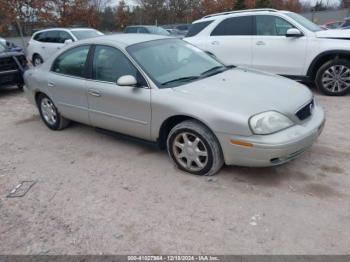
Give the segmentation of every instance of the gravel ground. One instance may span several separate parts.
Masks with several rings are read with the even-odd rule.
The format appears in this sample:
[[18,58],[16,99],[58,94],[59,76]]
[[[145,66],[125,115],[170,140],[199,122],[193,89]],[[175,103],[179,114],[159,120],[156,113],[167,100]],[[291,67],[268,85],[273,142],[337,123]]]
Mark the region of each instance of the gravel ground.
[[[23,93],[13,89],[0,91],[0,254],[7,254],[326,254],[348,254],[350,250],[350,120],[350,109],[349,96],[336,98],[317,95],[317,99],[325,107],[328,117],[324,132],[314,147],[297,160],[280,167],[270,168],[256,168],[226,167],[214,178],[190,176],[175,169],[165,153],[152,146],[114,135],[104,133],[87,126],[74,124],[62,132],[51,132],[40,120],[36,109],[26,101]],[[6,198],[7,194],[22,180],[33,180],[38,181],[23,198]]]

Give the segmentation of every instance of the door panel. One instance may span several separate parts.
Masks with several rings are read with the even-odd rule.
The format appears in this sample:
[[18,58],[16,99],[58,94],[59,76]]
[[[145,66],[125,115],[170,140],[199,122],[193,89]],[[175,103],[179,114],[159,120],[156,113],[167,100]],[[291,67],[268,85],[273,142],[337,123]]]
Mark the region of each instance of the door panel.
[[227,65],[234,65],[239,66],[250,67],[252,63],[252,36],[211,36],[208,44],[206,50],[212,53],[222,62]]
[[55,60],[48,78],[48,87],[53,95],[54,102],[63,116],[76,121],[88,124],[90,124],[88,113],[87,86],[85,77],[86,73],[86,64],[90,46],[85,45],[70,49],[62,54]]
[[254,16],[243,16],[241,17],[234,17],[228,18],[219,23],[212,32],[210,38],[209,36],[208,50],[214,54],[223,62],[228,65],[232,64],[235,65],[244,66],[248,67],[251,66],[252,60],[252,36],[254,32]]
[[69,119],[86,124],[90,124],[88,113],[87,88],[85,79],[81,78],[68,77],[66,76],[53,73],[50,72],[48,84],[48,87],[53,95],[53,100],[59,111],[62,115]]
[[63,31],[55,30],[51,30],[44,33],[44,41],[41,46],[44,55],[43,59],[46,60],[59,51],[64,45],[63,43],[60,43],[60,32],[62,32]]
[[150,99],[151,89],[123,86],[118,86],[114,83],[100,82],[87,80],[88,91],[89,113],[91,122],[94,126],[111,130],[133,136],[139,137],[145,139],[150,139],[150,130],[151,112]]
[[305,36],[299,37],[286,37],[286,31],[294,26],[280,17],[269,15],[262,15],[260,16],[256,16],[256,27],[257,35],[252,37],[252,46],[253,50],[252,61],[252,67],[261,70],[273,73],[287,75],[302,75],[305,61],[307,45],[307,39]]
[[[144,87],[146,84],[143,78],[127,57],[119,50],[113,47],[97,45],[94,51],[92,66],[92,80],[88,80],[87,85],[88,91],[89,113],[90,119],[93,125],[103,128],[146,139],[150,139],[151,105],[151,90]],[[116,83],[119,78],[126,75],[130,75],[135,77],[140,85],[139,87],[127,86],[118,86]]]

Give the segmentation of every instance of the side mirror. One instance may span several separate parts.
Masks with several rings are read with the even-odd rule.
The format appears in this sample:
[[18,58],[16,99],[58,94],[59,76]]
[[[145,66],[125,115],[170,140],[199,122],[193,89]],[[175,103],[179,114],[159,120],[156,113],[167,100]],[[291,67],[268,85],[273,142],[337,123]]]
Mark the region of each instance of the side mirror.
[[124,75],[126,76],[121,76],[117,81],[117,85],[120,86],[136,86],[138,82],[137,81],[135,77],[131,75]]
[[288,29],[286,33],[286,37],[299,37],[303,36],[302,32],[299,29],[295,28],[291,28],[289,29]]
[[66,39],[64,42],[65,46],[66,45],[73,43],[74,42],[70,39]]

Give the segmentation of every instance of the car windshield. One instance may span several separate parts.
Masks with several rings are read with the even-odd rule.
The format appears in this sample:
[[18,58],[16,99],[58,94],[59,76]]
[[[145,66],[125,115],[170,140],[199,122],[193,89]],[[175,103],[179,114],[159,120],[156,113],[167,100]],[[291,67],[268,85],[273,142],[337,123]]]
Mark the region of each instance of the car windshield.
[[323,29],[319,26],[315,24],[306,18],[298,14],[292,12],[288,12],[287,15],[307,29],[313,32],[322,31]]
[[168,31],[167,32],[164,28],[158,27],[149,27],[148,29],[152,34],[163,35],[168,36],[170,35]]
[[96,30],[75,30],[71,33],[79,40],[81,40],[91,38],[97,37],[102,35],[104,34]]
[[134,58],[143,69],[160,88],[164,88],[173,87],[223,72],[229,68],[225,66],[221,63],[200,49],[178,39],[163,39],[132,45],[127,48],[128,53]]

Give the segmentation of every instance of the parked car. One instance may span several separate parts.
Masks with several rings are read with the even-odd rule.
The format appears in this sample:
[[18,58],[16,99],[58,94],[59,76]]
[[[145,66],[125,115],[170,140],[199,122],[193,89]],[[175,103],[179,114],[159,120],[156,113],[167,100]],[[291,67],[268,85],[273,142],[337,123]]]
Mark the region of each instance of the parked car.
[[27,67],[27,62],[24,54],[20,52],[16,52],[9,50],[7,46],[0,41],[0,87],[4,86],[13,85],[17,85],[21,90],[23,87],[23,75],[24,71]]
[[148,34],[152,34],[159,35],[168,36],[171,34],[164,29],[160,27],[156,26],[140,25],[136,25],[138,26],[127,26],[124,31],[124,33],[129,33]]
[[183,38],[184,36],[181,32],[176,29],[166,29],[166,30],[171,36],[179,38]]
[[333,20],[329,21],[322,25],[321,27],[328,30],[329,29],[337,29],[341,27],[342,25],[343,23],[344,25],[344,20]]
[[180,35],[185,36],[188,32],[191,26],[191,24],[174,24],[172,25],[166,25],[162,26],[164,29],[169,30],[169,29],[172,30],[177,30]]
[[23,52],[23,49],[20,47],[11,42],[7,41],[7,40],[1,37],[0,38],[0,43],[1,43],[6,46],[8,50],[15,52]]
[[30,62],[35,66],[41,64],[67,44],[80,40],[97,37],[104,34],[94,29],[86,28],[53,28],[39,31],[34,33],[28,44],[27,51],[27,57]]
[[323,25],[321,27],[328,30],[329,29],[349,29],[350,27],[350,17],[348,17],[341,20],[332,20],[327,22]]
[[212,175],[219,171],[224,162],[229,165],[256,166],[269,166],[282,164],[299,156],[313,144],[321,132],[326,117],[319,104],[315,102],[311,91],[301,84],[285,78],[258,71],[224,65],[200,49],[179,39],[145,34],[142,39],[136,34],[122,34],[81,41],[70,45],[41,66],[27,71],[25,75],[25,91],[28,98],[38,108],[43,121],[50,129],[57,130],[65,128],[71,120],[122,133],[158,143],[162,147],[167,148],[170,157],[180,169],[198,175]]
[[272,9],[257,9],[253,10],[238,11],[209,15],[195,22],[191,28],[185,40],[213,54],[226,64],[233,64],[257,69],[286,76],[296,80],[313,81],[324,94],[337,96],[344,95],[350,91],[350,33],[345,30],[323,30],[318,26],[298,14],[287,11],[279,11]]
[[347,18],[346,17],[341,25],[340,25],[339,29],[349,29],[350,27],[350,17]]

